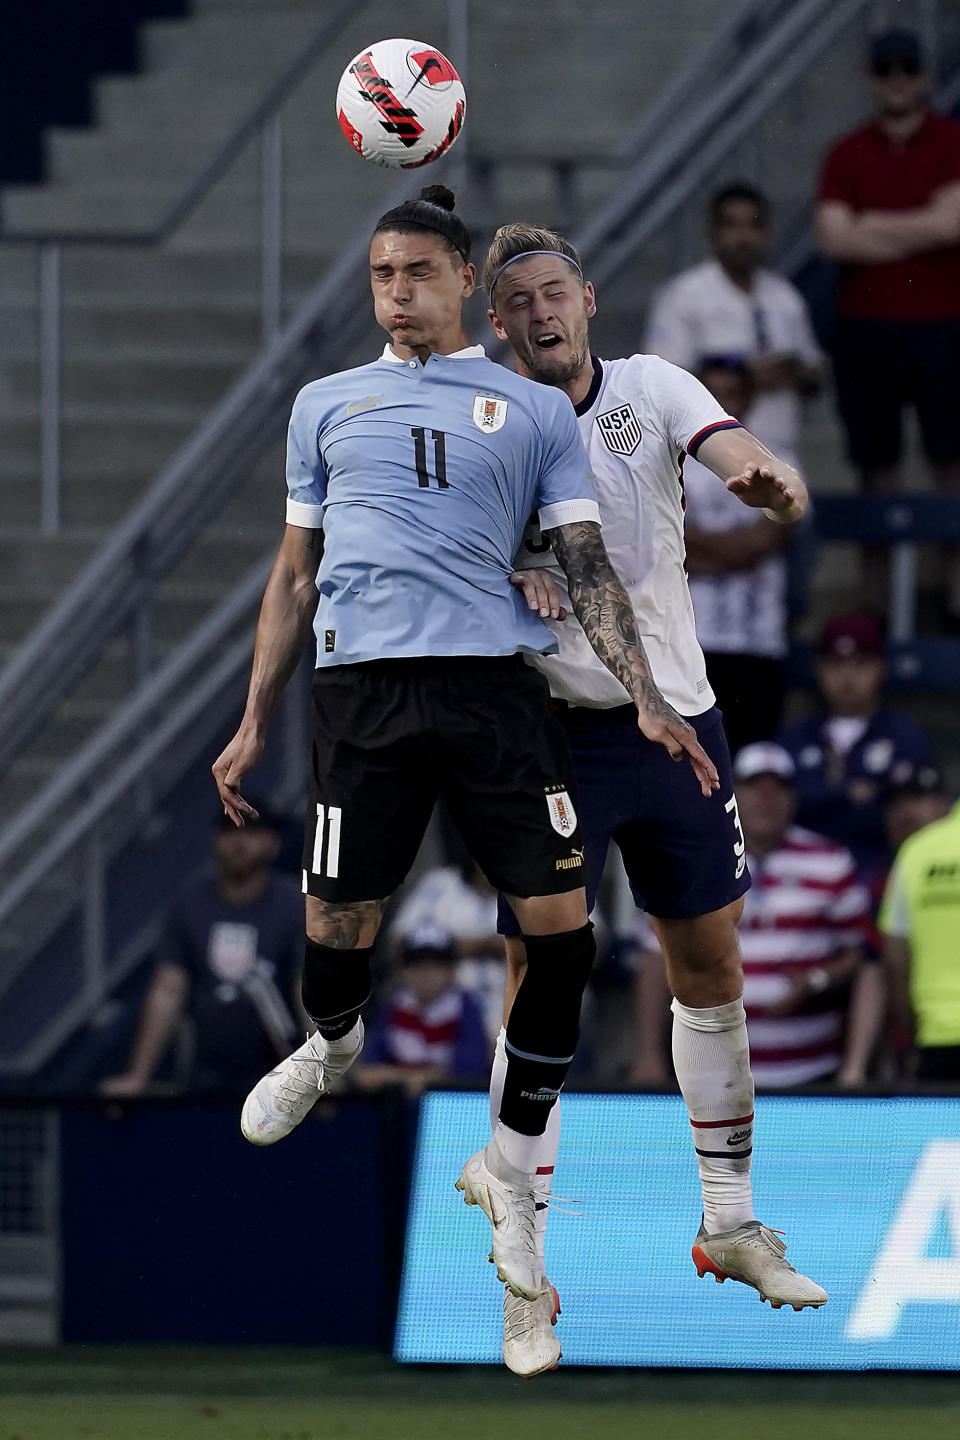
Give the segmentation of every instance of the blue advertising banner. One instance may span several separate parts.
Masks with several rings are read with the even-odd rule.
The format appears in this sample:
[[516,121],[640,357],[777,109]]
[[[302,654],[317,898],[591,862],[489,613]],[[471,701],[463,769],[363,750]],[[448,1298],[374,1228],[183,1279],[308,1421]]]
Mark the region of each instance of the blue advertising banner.
[[[758,1098],[753,1190],[758,1218],[785,1233],[790,1261],[824,1285],[831,1299],[820,1311],[771,1310],[748,1286],[698,1278],[689,1255],[699,1223],[699,1186],[686,1112],[678,1096],[565,1095],[555,1193],[580,1214],[552,1213],[547,1236],[547,1269],[563,1304],[560,1335],[565,1364],[853,1369],[960,1369],[960,1099],[765,1097]],[[423,1097],[394,1354],[406,1362],[500,1362],[502,1291],[486,1258],[491,1231],[480,1209],[467,1208],[453,1187],[463,1162],[490,1135],[485,1095],[435,1092]]]

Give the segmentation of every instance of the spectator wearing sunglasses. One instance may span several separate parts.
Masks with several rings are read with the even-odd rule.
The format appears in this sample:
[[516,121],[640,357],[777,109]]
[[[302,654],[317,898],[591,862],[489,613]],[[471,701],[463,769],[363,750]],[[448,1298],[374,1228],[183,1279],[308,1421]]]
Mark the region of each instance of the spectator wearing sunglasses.
[[[817,220],[823,254],[840,264],[834,362],[838,404],[847,435],[849,455],[867,492],[885,492],[899,488],[902,412],[910,404],[917,412],[924,449],[939,489],[960,495],[960,432],[954,418],[960,382],[960,124],[929,108],[930,79],[917,35],[895,28],[873,37],[868,56],[869,81],[877,112],[871,123],[836,142],[827,155],[820,180]],[[960,628],[960,552],[954,547],[948,557],[944,604],[946,628]],[[882,603],[884,573],[875,556],[867,575],[871,603]]]

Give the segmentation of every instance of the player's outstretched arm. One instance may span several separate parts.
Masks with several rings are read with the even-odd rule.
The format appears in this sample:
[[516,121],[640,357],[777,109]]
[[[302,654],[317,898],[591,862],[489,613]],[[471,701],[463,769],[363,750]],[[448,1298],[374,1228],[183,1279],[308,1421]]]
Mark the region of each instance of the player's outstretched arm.
[[656,686],[637,628],[632,604],[607,554],[599,525],[591,520],[556,527],[546,533],[558,561],[566,576],[572,608],[596,654],[621,682],[637,705],[640,729],[646,737],[665,746],[673,759],[678,760],[686,753],[696,773],[705,797],[720,786],[716,769],[700,745],[693,727],[666,702]]
[[253,665],[244,714],[238,731],[211,768],[224,809],[237,826],[242,826],[246,818],[256,818],[256,813],[240,794],[241,782],[262,757],[268,724],[284,688],[302,657],[319,599],[315,582],[323,548],[323,532],[288,525],[265,590],[258,623]]
[[770,519],[782,524],[792,524],[799,520],[807,508],[808,496],[804,482],[794,467],[776,456],[746,430],[739,428],[715,432],[704,440],[697,453],[697,459],[724,480],[727,489],[750,508],[761,508]]

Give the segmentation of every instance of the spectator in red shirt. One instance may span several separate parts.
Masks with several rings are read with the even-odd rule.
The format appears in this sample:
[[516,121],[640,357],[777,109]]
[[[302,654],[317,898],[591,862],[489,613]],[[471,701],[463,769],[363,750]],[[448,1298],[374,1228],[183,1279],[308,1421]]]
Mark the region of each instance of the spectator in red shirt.
[[[905,30],[889,30],[873,38],[869,56],[870,85],[878,108],[874,121],[837,142],[827,154],[820,182],[817,222],[823,254],[841,264],[834,357],[838,404],[847,432],[849,453],[866,489],[878,492],[898,489],[902,411],[908,403],[916,408],[925,450],[939,488],[960,495],[960,433],[953,418],[960,384],[960,124],[929,109],[929,78],[917,36]],[[945,602],[948,627],[960,626],[960,552],[951,552]],[[881,574],[874,562],[870,579],[875,591]]]

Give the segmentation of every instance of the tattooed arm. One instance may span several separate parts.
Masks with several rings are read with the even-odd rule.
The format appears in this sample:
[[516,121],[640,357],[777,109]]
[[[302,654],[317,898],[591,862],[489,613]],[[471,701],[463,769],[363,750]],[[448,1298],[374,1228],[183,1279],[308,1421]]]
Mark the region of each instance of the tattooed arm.
[[299,662],[308,639],[319,597],[315,582],[323,550],[323,532],[310,530],[288,524],[265,591],[258,621],[254,658],[245,711],[238,732],[211,768],[225,812],[238,826],[257,815],[240,794],[241,779],[257,764],[263,752],[269,721],[285,687]]
[[640,730],[649,739],[664,745],[674,760],[687,753],[705,796],[719,785],[716,769],[698,742],[694,729],[666,702],[657,688],[638,632],[632,604],[606,552],[599,524],[586,521],[557,527],[547,533],[555,555],[566,576],[572,608],[596,654],[624,686],[638,708]]

